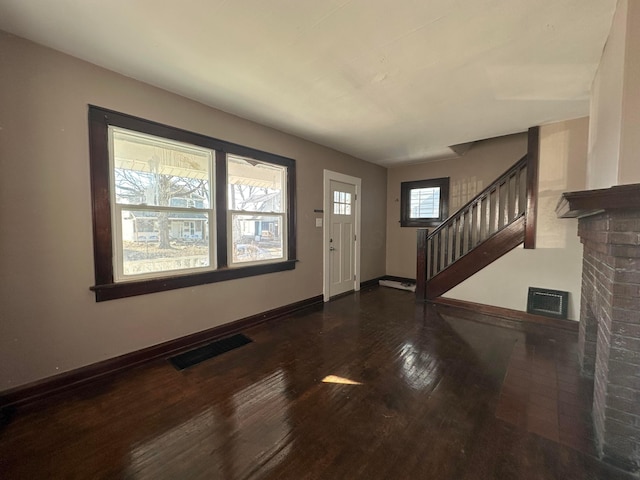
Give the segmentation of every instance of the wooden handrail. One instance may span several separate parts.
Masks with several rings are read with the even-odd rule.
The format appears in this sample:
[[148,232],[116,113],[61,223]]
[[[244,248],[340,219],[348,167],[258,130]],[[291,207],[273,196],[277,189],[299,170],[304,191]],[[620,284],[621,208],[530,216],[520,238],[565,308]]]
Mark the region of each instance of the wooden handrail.
[[439,230],[443,229],[448,222],[459,214],[459,212],[467,208],[471,205],[479,201],[479,197],[484,197],[499,183],[506,177],[507,177],[516,170],[527,165],[527,155],[524,155],[521,159],[510,167],[503,173],[492,183],[461,207],[439,226],[431,232],[430,237],[437,233]]

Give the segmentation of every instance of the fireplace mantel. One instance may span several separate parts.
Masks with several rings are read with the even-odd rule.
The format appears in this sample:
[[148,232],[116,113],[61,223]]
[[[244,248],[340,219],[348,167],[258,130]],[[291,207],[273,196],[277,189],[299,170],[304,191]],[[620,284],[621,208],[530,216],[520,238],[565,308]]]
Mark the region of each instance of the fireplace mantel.
[[564,193],[556,208],[556,213],[559,218],[579,218],[600,213],[607,210],[630,209],[640,209],[640,184],[623,185],[615,186],[610,188],[570,192]]

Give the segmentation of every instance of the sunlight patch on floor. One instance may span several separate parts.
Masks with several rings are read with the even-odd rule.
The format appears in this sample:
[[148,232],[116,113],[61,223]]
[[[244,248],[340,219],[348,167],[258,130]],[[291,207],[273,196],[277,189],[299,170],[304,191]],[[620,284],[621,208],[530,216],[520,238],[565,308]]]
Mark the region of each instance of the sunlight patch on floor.
[[346,378],[333,375],[329,375],[325,377],[324,377],[322,381],[324,383],[329,383],[349,385],[362,385],[362,383]]

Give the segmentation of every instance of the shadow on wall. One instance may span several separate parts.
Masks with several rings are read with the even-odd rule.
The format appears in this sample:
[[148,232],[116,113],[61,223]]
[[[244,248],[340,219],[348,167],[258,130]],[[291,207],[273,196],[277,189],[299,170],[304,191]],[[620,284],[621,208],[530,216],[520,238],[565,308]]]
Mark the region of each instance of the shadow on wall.
[[[567,191],[584,189],[586,180],[586,158],[587,152],[583,133],[580,128],[567,128],[566,122],[544,127],[545,137],[541,145],[542,150],[540,159],[538,201],[537,236],[537,248],[558,248],[562,249],[576,242],[576,228],[572,221],[557,218],[555,209],[563,193]],[[588,128],[588,121],[584,119],[584,129]]]

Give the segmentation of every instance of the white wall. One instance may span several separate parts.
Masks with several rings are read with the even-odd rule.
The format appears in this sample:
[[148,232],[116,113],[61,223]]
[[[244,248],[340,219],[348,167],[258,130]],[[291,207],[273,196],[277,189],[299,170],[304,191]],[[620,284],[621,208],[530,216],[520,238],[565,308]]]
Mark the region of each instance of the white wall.
[[[618,175],[618,160],[620,152],[620,136],[622,105],[623,75],[624,59],[624,41],[626,29],[626,8],[618,8],[614,16],[612,30],[606,44],[600,64],[593,83],[590,105],[590,120],[587,189],[607,188],[617,183]],[[620,2],[626,4],[626,0]]]
[[[0,32],[0,217],[2,224],[0,238],[0,391],[262,312],[322,294],[322,229],[315,227],[316,209],[321,209],[323,168],[362,178],[362,249],[361,279],[365,281],[385,274],[386,169],[208,107],[198,103],[7,34]],[[92,104],[297,159],[297,235],[298,263],[295,270],[98,303],[89,288],[94,283],[87,105]]]
[[640,183],[640,54],[640,2],[636,0],[628,1],[626,36],[624,82],[624,89],[622,107],[621,143],[618,177],[618,184]]
[[557,219],[555,208],[563,192],[585,189],[588,130],[588,119],[584,118],[542,126],[540,133],[540,159],[536,250],[517,248],[446,293],[444,297],[526,311],[528,287],[547,288],[571,292],[568,313],[569,319],[578,319],[579,314],[582,262],[582,246],[577,235],[577,219]]
[[640,128],[640,3],[636,0],[620,0],[613,19],[611,31],[605,47],[601,61],[593,83],[590,107],[590,119],[587,189],[607,188],[619,184],[640,183],[640,136],[638,132]]

